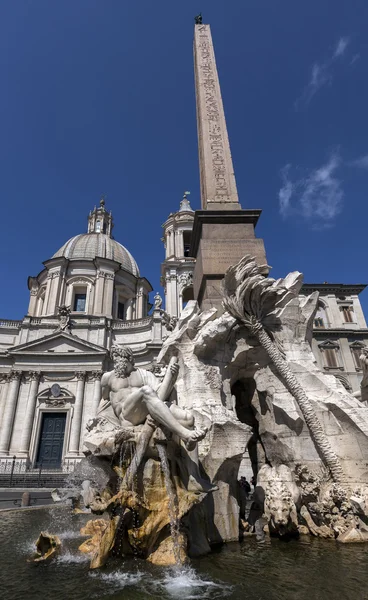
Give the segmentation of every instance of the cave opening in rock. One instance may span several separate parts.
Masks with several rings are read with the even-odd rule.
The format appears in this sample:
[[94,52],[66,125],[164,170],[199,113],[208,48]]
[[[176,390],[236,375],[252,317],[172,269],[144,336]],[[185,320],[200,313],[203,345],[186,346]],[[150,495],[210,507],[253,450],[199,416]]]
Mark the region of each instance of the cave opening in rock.
[[256,477],[259,469],[266,461],[264,449],[259,433],[259,425],[254,408],[252,404],[254,398],[257,393],[255,382],[253,378],[244,378],[235,382],[232,386],[231,390],[232,394],[235,399],[235,410],[239,421],[251,427],[253,431],[253,433],[247,445],[240,470],[241,475],[249,476],[253,475]]

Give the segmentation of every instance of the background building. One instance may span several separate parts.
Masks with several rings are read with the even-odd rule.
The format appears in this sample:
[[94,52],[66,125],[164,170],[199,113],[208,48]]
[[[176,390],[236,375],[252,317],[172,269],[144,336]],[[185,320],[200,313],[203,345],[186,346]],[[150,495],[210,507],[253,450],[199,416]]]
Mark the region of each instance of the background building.
[[358,284],[333,284],[327,283],[319,284],[305,283],[302,289],[302,293],[307,295],[315,291],[319,292],[318,308],[313,323],[313,335],[312,348],[318,364],[320,368],[333,374],[340,380],[346,389],[352,392],[359,392],[362,373],[360,358],[362,348],[368,344],[368,330],[358,295],[365,289],[366,285]]
[[157,305],[149,317],[148,293],[153,289],[146,278],[140,276],[138,265],[128,250],[112,237],[113,219],[101,199],[100,206],[89,213],[87,232],[69,239],[49,260],[44,261],[44,268],[37,276],[28,278],[30,294],[28,313],[22,321],[0,321],[0,460],[14,456],[28,466],[37,468],[41,465],[68,468],[68,463],[82,456],[83,431],[87,420],[95,415],[101,396],[101,375],[109,366],[107,350],[115,343],[132,346],[139,365],[151,365],[158,353],[169,324],[166,313]]

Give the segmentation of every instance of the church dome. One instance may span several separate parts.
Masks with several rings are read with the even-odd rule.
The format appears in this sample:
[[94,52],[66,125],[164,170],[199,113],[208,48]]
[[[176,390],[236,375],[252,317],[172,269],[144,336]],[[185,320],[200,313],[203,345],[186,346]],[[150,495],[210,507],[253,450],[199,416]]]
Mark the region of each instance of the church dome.
[[103,233],[92,233],[80,234],[68,240],[53,256],[53,258],[64,257],[70,260],[92,260],[98,257],[113,260],[121,264],[122,268],[131,273],[136,277],[140,277],[138,266],[134,258],[126,248],[108,235]]

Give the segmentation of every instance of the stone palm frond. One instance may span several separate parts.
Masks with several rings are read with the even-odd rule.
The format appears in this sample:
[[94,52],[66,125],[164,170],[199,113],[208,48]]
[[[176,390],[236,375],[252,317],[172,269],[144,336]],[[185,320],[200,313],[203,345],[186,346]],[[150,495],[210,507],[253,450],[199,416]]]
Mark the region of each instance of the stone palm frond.
[[275,325],[281,311],[289,301],[297,295],[302,284],[302,274],[298,272],[291,273],[283,279],[266,278],[269,270],[268,265],[258,266],[252,256],[246,255],[238,263],[227,270],[222,284],[223,300],[223,306],[233,317],[252,329],[262,324],[268,329]]
[[223,306],[234,318],[243,323],[258,340],[272,362],[287,389],[295,399],[298,405],[317,448],[329,470],[335,482],[340,483],[344,481],[345,477],[340,460],[333,450],[315,410],[301,385],[290,368],[277,341],[270,331],[281,325],[279,317],[282,310],[299,292],[302,282],[302,275],[298,272],[291,273],[284,279],[277,280],[265,277],[268,273],[269,267],[265,265],[258,266],[252,257],[246,255],[238,263],[227,270],[222,284],[223,300]]

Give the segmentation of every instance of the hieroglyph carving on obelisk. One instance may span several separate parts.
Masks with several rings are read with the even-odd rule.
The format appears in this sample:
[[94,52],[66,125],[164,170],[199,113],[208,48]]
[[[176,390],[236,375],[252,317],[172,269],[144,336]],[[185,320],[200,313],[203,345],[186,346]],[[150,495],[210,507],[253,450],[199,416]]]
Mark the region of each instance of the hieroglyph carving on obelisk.
[[241,209],[239,202],[228,136],[212,40],[209,24],[195,24],[194,47],[195,77],[199,153],[202,209],[223,210]]

